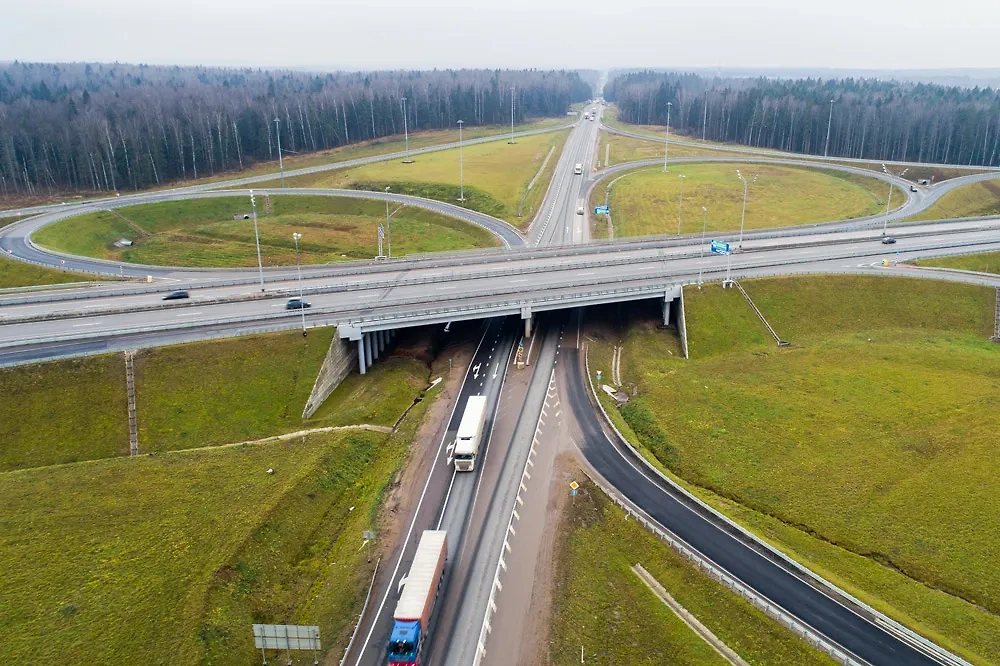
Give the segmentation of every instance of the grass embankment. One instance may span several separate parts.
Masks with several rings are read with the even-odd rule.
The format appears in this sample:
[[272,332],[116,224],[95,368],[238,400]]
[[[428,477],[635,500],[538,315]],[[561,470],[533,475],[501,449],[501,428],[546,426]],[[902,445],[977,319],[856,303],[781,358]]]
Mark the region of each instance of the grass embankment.
[[663,465],[697,488],[704,497],[861,598],[978,664],[1000,664],[1000,561],[995,556],[995,536],[1000,530],[1000,461],[994,453],[995,433],[1000,422],[1000,362],[994,344],[986,341],[992,331],[994,290],[918,279],[826,277],[746,281],[747,290],[781,336],[797,346],[779,350],[737,291],[714,287],[686,292],[690,361],[680,361],[675,341],[649,326],[631,328],[626,337],[621,377],[638,384],[639,395],[622,412],[638,439]]
[[299,440],[96,462],[87,466],[85,475],[75,465],[0,475],[0,493],[4,498],[5,528],[0,544],[6,571],[0,599],[7,620],[0,624],[0,638],[8,659],[30,663],[87,662],[131,662],[138,653],[150,662],[245,664],[255,655],[248,626],[253,622],[320,624],[325,646],[343,645],[342,635],[358,610],[371,571],[359,549],[361,529],[368,529],[383,488],[399,465],[408,442],[406,437],[364,432],[322,434]]
[[577,496],[567,504],[556,547],[556,567],[550,635],[550,663],[568,666],[579,663],[581,645],[588,664],[661,664],[723,666],[728,663],[672,612],[630,569],[637,561],[649,571],[673,597],[738,654],[752,664],[831,664],[835,663],[696,568],[618,509],[591,483],[584,481]]
[[[604,132],[599,134],[598,150],[595,157],[601,160],[603,167],[611,166],[626,162],[650,159],[662,159],[664,151],[663,138],[645,140]],[[668,158],[672,158],[702,156],[725,157],[727,153],[680,144],[675,144],[671,141],[669,148]],[[678,165],[669,167],[673,170],[684,168]],[[608,157],[607,165],[603,162],[606,153]]]
[[[251,209],[248,197],[223,197],[139,205],[78,216],[45,227],[32,236],[39,245],[71,254],[143,264],[203,267],[249,267],[257,264],[253,221],[241,219]],[[257,197],[262,262],[266,265],[295,265],[294,231],[301,233],[300,260],[306,264],[370,258],[377,254],[377,227],[385,222],[385,203],[376,201],[322,196],[271,196],[273,212],[266,215],[265,197]],[[499,242],[488,231],[460,220],[408,205],[395,212],[391,222],[393,256],[422,252],[496,246]],[[133,247],[117,248],[112,244],[123,237],[133,241]]]
[[0,289],[30,286],[62,284],[80,282],[100,280],[100,278],[79,273],[74,273],[28,264],[20,261],[5,259],[0,259]]
[[[465,146],[463,150],[465,207],[503,219],[515,224],[528,224],[530,217],[517,218],[518,206],[529,184],[553,146],[557,149],[550,162],[556,161],[568,135],[567,130],[518,138],[514,144],[501,141]],[[376,163],[350,169],[308,175],[285,180],[288,186],[304,187],[349,188],[380,191],[389,186],[393,192],[420,196],[453,203],[459,198],[459,149],[451,149],[423,155],[415,155],[410,165],[397,160]],[[540,180],[534,187],[544,190],[548,183]],[[273,182],[261,186],[275,186]]]
[[941,197],[936,203],[920,214],[909,218],[911,221],[945,219],[986,216],[1000,214],[1000,176],[997,179],[967,184],[956,188]]
[[427,384],[427,366],[418,360],[399,356],[392,356],[384,361],[377,361],[364,376],[354,373],[350,374],[307,422],[308,427],[337,426],[351,424],[367,424],[391,427],[413,403],[414,398]]
[[128,454],[129,446],[124,358],[120,353],[0,369],[0,443],[0,471],[65,463]]
[[939,267],[988,273],[1000,274],[1000,252],[959,255],[946,257],[940,257],[918,260],[914,262],[916,265],[923,266]]
[[[676,233],[679,196],[683,186],[682,234],[702,231],[702,206],[708,209],[708,231],[736,231],[740,226],[744,187],[735,174],[738,168],[748,179],[759,173],[758,181],[750,186],[747,199],[745,229],[751,230],[856,218],[877,213],[884,209],[886,192],[878,180],[835,171],[759,164],[722,163],[674,165],[666,174],[658,167],[638,169],[625,175],[611,175],[595,187],[591,199],[591,205],[604,204],[607,185],[617,178],[611,188],[609,201],[616,237]],[[599,224],[596,232],[606,233],[606,228]],[[898,200],[901,205],[905,198],[901,195]]]

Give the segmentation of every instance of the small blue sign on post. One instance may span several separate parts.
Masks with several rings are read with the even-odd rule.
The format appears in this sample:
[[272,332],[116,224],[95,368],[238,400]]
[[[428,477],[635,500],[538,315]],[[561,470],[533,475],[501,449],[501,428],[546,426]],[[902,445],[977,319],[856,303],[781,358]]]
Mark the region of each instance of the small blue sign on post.
[[605,205],[600,206],[596,206],[594,209],[594,215],[608,215],[610,211],[609,210],[609,206]]
[[711,242],[711,252],[713,253],[727,255],[730,253],[730,244],[719,241],[713,240]]

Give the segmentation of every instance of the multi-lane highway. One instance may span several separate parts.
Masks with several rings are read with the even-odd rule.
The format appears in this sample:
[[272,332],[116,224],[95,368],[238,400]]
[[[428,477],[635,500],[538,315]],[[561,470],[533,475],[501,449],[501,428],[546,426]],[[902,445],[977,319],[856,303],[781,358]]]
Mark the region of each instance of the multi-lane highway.
[[[449,531],[449,575],[430,652],[436,664],[507,663],[499,656],[518,623],[497,622],[492,613],[523,613],[525,596],[498,594],[499,561],[509,550],[513,511],[525,491],[545,493],[523,476],[531,464],[550,470],[552,451],[537,446],[535,437],[547,401],[561,394],[570,405],[560,418],[579,436],[580,449],[588,464],[637,507],[722,568],[835,643],[875,666],[936,663],[881,627],[803,582],[798,575],[733,538],[724,529],[691,509],[685,498],[650,475],[627,449],[605,436],[589,402],[578,356],[559,342],[563,319],[542,321],[535,332],[533,361],[520,377],[510,375],[511,355],[522,330],[515,317],[617,300],[662,297],[667,286],[745,276],[802,272],[869,272],[926,275],[925,270],[895,265],[897,261],[919,256],[1000,249],[1000,222],[977,220],[896,228],[896,244],[881,244],[877,218],[848,224],[746,234],[743,251],[729,257],[709,255],[698,238],[662,239],[579,245],[590,238],[585,215],[576,214],[593,182],[591,175],[599,121],[577,121],[527,239],[532,248],[511,252],[480,252],[369,265],[311,267],[301,282],[310,299],[309,323],[383,328],[492,317],[484,326],[448,425],[443,430],[403,540],[384,569],[350,658],[356,665],[380,663],[399,577],[405,574],[420,529],[439,526]],[[296,294],[300,284],[287,268],[267,271],[267,290],[262,294],[251,271],[155,271],[161,282],[152,286],[113,285],[87,290],[0,295],[0,364],[297,325],[298,313],[284,311],[284,298]],[[481,467],[474,473],[456,474],[448,464],[448,449],[467,397],[486,394],[491,414]],[[0,248],[35,253],[28,237],[35,220],[0,235]],[[191,300],[166,307],[161,290],[177,285],[193,288]],[[504,578],[504,589],[531,587],[533,571],[518,571]],[[537,546],[539,529],[529,529],[513,547],[529,552]],[[936,275],[1000,285],[1000,278],[943,273]],[[96,264],[41,253],[28,258],[47,262],[80,261],[90,269]],[[911,213],[928,205],[931,196],[920,193],[907,204]],[[147,196],[188,196],[192,193],[155,193]],[[499,636],[484,630],[492,619]],[[583,176],[572,173],[576,163],[583,164]],[[139,268],[135,274],[153,274],[149,268]]]

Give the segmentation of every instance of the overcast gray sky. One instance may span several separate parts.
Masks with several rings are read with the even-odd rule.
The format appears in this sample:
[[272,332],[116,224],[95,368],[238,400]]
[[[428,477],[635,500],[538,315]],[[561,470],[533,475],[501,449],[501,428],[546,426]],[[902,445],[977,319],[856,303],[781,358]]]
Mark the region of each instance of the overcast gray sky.
[[0,12],[0,61],[115,61],[160,64],[197,64],[369,69],[386,68],[478,67],[603,68],[620,66],[685,67],[741,66],[752,67],[917,68],[991,67],[1000,65],[996,49],[1000,16],[1000,2],[995,0],[932,2],[924,0],[758,0],[752,2],[615,0],[526,0],[395,2],[388,0],[286,0],[174,0],[170,2],[143,0],[33,0],[6,3]]

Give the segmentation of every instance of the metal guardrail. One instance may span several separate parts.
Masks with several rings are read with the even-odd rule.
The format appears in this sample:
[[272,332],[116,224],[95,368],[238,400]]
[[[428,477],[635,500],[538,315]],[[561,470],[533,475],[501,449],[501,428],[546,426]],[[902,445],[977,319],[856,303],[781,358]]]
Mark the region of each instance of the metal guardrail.
[[[585,351],[585,366],[591,391],[605,422],[619,439],[646,468],[712,522],[722,521],[729,534],[786,571],[803,580],[828,597],[855,609],[870,622],[919,652],[944,665],[951,666],[973,666],[971,664],[895,621],[805,567],[738,524],[688,491],[664,474],[639,453],[613,423],[596,393],[589,367],[589,354]],[[641,509],[626,507],[624,498],[619,499],[600,483],[595,481],[617,504],[635,515],[644,525],[677,550],[707,570],[714,569],[746,590],[740,594],[773,617],[795,631],[810,631],[817,647],[847,666],[869,663],[831,643],[829,639],[803,624],[777,605],[735,579],[650,517],[638,514]],[[690,555],[684,552],[684,547],[690,551]]]

